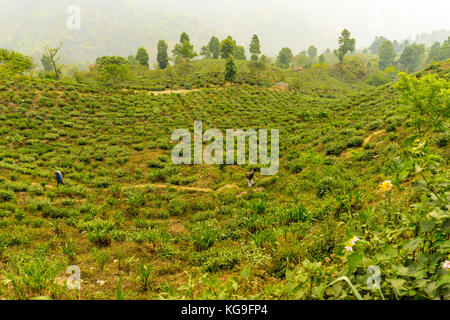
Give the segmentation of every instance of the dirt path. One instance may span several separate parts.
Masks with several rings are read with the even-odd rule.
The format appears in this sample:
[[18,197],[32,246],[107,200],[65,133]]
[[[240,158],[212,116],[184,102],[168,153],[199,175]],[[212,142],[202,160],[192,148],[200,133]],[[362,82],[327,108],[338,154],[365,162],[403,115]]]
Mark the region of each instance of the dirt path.
[[202,90],[202,88],[198,88],[196,89],[184,89],[172,90],[154,91],[147,91],[147,93],[156,95],[165,94],[169,94],[173,93],[178,94],[178,93],[183,94],[191,92],[194,92]]
[[363,146],[370,142],[371,138],[384,132],[384,129],[374,132],[364,139],[363,144]]
[[236,185],[232,184],[229,184],[225,185],[217,189],[216,192],[219,192],[225,189],[236,188],[240,188]]
[[142,188],[146,187],[165,188],[172,187],[176,189],[183,190],[193,191],[204,192],[211,192],[215,191],[210,188],[189,187],[185,186],[179,186],[163,184],[142,184],[140,185],[128,185],[124,187],[131,187]]
[[[167,184],[154,184],[150,183],[148,184],[126,185],[123,186],[125,189],[126,187],[133,188],[131,187],[140,188],[150,187],[164,189],[169,187],[174,188],[178,190],[183,190],[190,191],[203,192],[207,193],[212,192],[219,192],[225,189],[234,188],[238,188],[238,186],[233,184],[228,184],[223,186],[216,190],[214,190],[211,188],[192,187],[186,186],[179,186]],[[48,184],[44,187],[51,189],[55,188],[56,187],[50,184]],[[38,183],[33,182],[32,185],[38,185]],[[88,188],[88,190],[93,190],[92,188]]]
[[[374,132],[364,139],[362,147],[363,146],[364,146],[368,143],[369,143],[372,138],[384,132],[384,129]],[[341,158],[342,157],[346,159],[349,159],[353,151],[351,150],[347,150],[341,154]]]
[[166,188],[171,187],[180,190],[194,191],[201,192],[219,192],[225,189],[234,188],[238,188],[238,186],[233,184],[231,184],[225,185],[216,190],[214,190],[210,188],[203,188],[197,187],[181,186],[162,184],[142,184],[140,185],[129,185],[129,187],[135,187],[142,188],[147,187]]

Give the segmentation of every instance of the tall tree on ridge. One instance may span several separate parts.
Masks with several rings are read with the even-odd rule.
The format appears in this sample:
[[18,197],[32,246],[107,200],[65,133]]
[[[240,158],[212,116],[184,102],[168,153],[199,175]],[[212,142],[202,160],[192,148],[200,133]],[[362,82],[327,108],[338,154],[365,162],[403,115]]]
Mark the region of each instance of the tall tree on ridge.
[[138,60],[139,64],[145,66],[149,67],[149,56],[146,49],[144,47],[140,47],[137,52],[136,56],[136,60]]
[[307,50],[308,56],[313,59],[314,58],[317,56],[317,50],[318,52],[317,48],[313,45],[311,45]]
[[48,56],[52,64],[56,79],[59,79],[61,71],[61,66],[57,65],[58,60],[59,62],[59,57],[57,57],[57,55],[60,50],[62,46],[62,43],[60,43],[60,45],[56,48],[51,48],[47,45],[44,51],[44,54]]
[[227,59],[226,60],[224,75],[225,82],[226,81],[232,82],[234,81],[236,77],[237,71],[236,65],[232,55],[229,55]]
[[163,40],[159,40],[158,44],[157,45],[157,62],[159,66],[160,69],[166,69],[166,68],[168,65],[169,59],[167,49],[168,51],[168,46],[166,42]]
[[208,44],[209,50],[211,54],[212,59],[218,59],[220,55],[220,42],[218,38],[214,36],[213,36]]
[[386,40],[379,46],[378,50],[379,60],[379,67],[382,71],[383,70],[390,66],[395,64],[395,60],[396,54],[392,42],[388,40]]
[[230,56],[232,56],[235,50],[236,44],[234,40],[233,40],[231,36],[229,36],[221,42],[220,47],[220,54],[222,59],[226,59]]
[[253,61],[257,61],[258,59],[259,54],[261,54],[260,46],[260,42],[258,36],[255,34],[254,34],[251,40],[249,50],[251,54],[251,60]]
[[350,38],[350,32],[346,29],[344,29],[341,34],[339,38],[339,48],[334,50],[334,54],[338,57],[340,62],[342,63],[345,55],[349,52],[353,52],[355,51],[355,47],[356,41],[354,38]]

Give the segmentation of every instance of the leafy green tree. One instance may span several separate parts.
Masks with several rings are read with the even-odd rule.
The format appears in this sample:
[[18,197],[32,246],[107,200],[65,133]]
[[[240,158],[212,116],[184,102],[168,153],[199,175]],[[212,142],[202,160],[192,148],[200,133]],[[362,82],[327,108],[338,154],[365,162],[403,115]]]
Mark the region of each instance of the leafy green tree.
[[258,61],[252,61],[248,64],[249,70],[250,68],[251,73],[255,75],[256,81],[258,84],[259,76],[266,68],[267,67],[265,61],[264,62],[262,58]]
[[98,58],[97,58],[96,62],[98,66],[99,73],[104,77],[105,81],[111,81],[115,87],[129,76],[129,67],[128,62],[125,58],[117,56],[103,56]]
[[211,59],[212,57],[212,55],[210,49],[208,45],[206,45],[202,47],[200,51],[200,56],[202,56],[206,59]]
[[136,56],[136,60],[138,60],[139,64],[145,66],[149,67],[149,56],[146,49],[144,47],[140,47],[137,52]]
[[427,59],[427,63],[429,63],[435,61],[439,61],[439,55],[441,46],[439,42],[436,42],[431,46],[430,51]]
[[450,59],[450,37],[445,41],[444,42],[440,48],[438,58],[437,56],[437,61],[443,61],[449,59]]
[[373,54],[378,54],[378,51],[380,46],[383,42],[388,41],[388,39],[382,36],[377,36],[368,49],[369,49],[369,52]]
[[7,75],[21,74],[34,68],[33,62],[31,58],[23,55],[20,53],[10,50],[4,49],[0,49],[0,74]]
[[48,72],[52,70],[52,63],[50,58],[45,54],[43,54],[40,61],[41,61],[42,67],[43,65],[44,70]]
[[396,52],[397,53],[402,53],[406,47],[410,45],[410,44],[409,40],[404,40],[404,41],[400,43],[396,40],[394,40],[393,45]]
[[311,45],[307,50],[308,56],[311,58],[315,58],[317,55],[317,51],[318,51],[316,47],[313,45]]
[[208,44],[209,50],[211,54],[212,59],[218,59],[220,55],[220,42],[218,38],[214,36],[213,36]]
[[265,55],[262,55],[260,59],[261,62],[266,65],[269,64],[270,64],[271,60],[270,62],[270,58]]
[[59,57],[57,57],[57,55],[60,50],[62,46],[62,43],[60,43],[59,47],[55,48],[51,48],[47,46],[46,47],[44,51],[44,54],[48,56],[52,64],[56,79],[59,79],[61,71],[61,66],[56,63],[59,61]]
[[176,45],[172,52],[176,57],[180,57],[185,59],[189,59],[193,58],[197,56],[197,54],[194,50],[194,48],[192,44],[190,44],[189,40],[189,36],[184,32],[183,32],[180,37],[180,43]]
[[166,42],[163,40],[159,40],[158,44],[157,45],[157,61],[159,68],[163,70],[164,68],[165,70],[168,65],[169,59],[167,49],[168,51],[168,46]]
[[290,49],[286,47],[284,48],[282,48],[279,53],[277,59],[277,64],[280,68],[287,69],[288,69],[292,60],[293,55],[291,49]]
[[405,71],[406,69],[410,72],[414,72],[418,70],[421,65],[423,60],[425,56],[425,47],[423,44],[419,45],[415,43],[405,48],[399,59],[399,64]]
[[246,60],[245,49],[243,46],[236,46],[235,50],[233,55],[235,59],[240,60]]
[[433,74],[426,75],[419,78],[413,75],[409,75],[403,72],[399,74],[399,80],[395,87],[401,94],[400,98],[401,102],[410,107],[413,121],[418,130],[419,135],[424,136],[434,125],[438,124],[440,119],[443,117],[449,118],[450,114],[450,83],[447,79],[438,78]]
[[184,41],[190,42],[190,40],[189,35],[185,32],[183,32],[180,36],[180,43],[186,42]]
[[189,59],[193,58],[197,56],[197,54],[194,50],[194,47],[188,42],[186,41],[182,44],[177,44],[172,52],[176,57],[180,57],[185,59]]
[[139,62],[136,58],[135,56],[131,55],[129,55],[127,59],[129,64],[132,65],[138,65],[139,63]]
[[235,42],[232,38],[233,37],[229,36],[221,42],[220,47],[220,54],[222,59],[226,59],[231,56],[232,56],[234,52],[236,47],[236,43]]
[[258,37],[255,33],[252,37],[250,45],[249,50],[251,54],[251,60],[253,61],[257,61],[258,59],[259,54],[261,54],[260,46],[260,42]]
[[314,60],[307,55],[305,51],[301,51],[297,56],[293,57],[292,66],[297,69],[298,72],[299,70],[299,68],[308,68],[313,65],[314,61]]
[[339,45],[338,49],[334,50],[334,54],[338,57],[341,64],[343,60],[345,55],[349,52],[353,52],[355,51],[355,47],[356,41],[354,38],[350,38],[351,34],[350,33],[347,29],[344,29],[341,34],[339,38]]
[[367,83],[371,85],[378,86],[386,84],[394,81],[398,73],[398,72],[395,68],[391,67],[388,67],[378,73],[371,74],[366,81]]
[[232,56],[230,54],[226,60],[224,75],[225,82],[226,81],[232,82],[235,80],[237,73],[237,68],[234,60]]
[[379,60],[379,67],[382,71],[383,70],[390,66],[395,64],[395,60],[396,54],[392,42],[388,40],[386,40],[380,45],[378,50]]
[[324,54],[321,54],[319,57],[319,63],[324,63],[325,62],[325,58]]

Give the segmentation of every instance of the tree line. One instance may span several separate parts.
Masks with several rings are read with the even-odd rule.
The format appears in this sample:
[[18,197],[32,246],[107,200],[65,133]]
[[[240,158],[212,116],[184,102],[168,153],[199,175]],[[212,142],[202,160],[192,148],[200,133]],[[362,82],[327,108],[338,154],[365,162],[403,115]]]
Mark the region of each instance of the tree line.
[[[212,36],[209,42],[196,52],[187,33],[183,32],[172,51],[172,58],[169,54],[168,43],[164,40],[159,40],[157,44],[157,53],[156,58],[158,69],[165,70],[171,62],[181,65],[196,57],[201,57],[205,59],[225,59],[225,65],[224,77],[226,81],[233,81],[237,74],[236,60],[247,60],[244,46],[240,45],[230,35],[221,41],[216,36]],[[407,40],[402,42],[392,41],[384,37],[376,37],[371,46],[363,50],[363,54],[369,53],[378,55],[378,67],[382,71],[390,67],[411,72],[415,72],[422,66],[424,62],[428,63],[446,60],[450,58],[450,38],[442,43],[436,42],[427,50],[424,44],[411,43]],[[273,64],[282,69],[298,69],[308,67],[316,63],[324,63],[327,57],[335,56],[337,61],[342,64],[346,55],[356,51],[356,41],[348,30],[344,29],[341,33],[338,40],[338,48],[334,50],[326,49],[322,54],[318,55],[318,50],[313,44],[295,56],[290,48],[285,47],[280,50]],[[135,55],[124,58],[116,56],[106,56],[97,58],[96,63],[99,72],[115,84],[127,74],[127,65],[140,65],[149,68],[149,55],[145,47],[139,47]],[[270,58],[262,54],[260,41],[258,35],[254,34],[249,45],[250,60],[249,67],[254,70],[263,70],[267,64],[271,62]],[[46,47],[42,56],[41,61],[44,70],[53,73],[57,80],[61,74],[61,67],[58,63],[58,54],[62,46],[62,43],[56,48]],[[3,51],[3,60],[19,61],[16,56],[20,53],[8,54]],[[27,65],[28,70],[33,70],[34,66],[30,58]],[[27,57],[23,56],[21,61],[25,61]],[[20,67],[20,73],[25,72]]]

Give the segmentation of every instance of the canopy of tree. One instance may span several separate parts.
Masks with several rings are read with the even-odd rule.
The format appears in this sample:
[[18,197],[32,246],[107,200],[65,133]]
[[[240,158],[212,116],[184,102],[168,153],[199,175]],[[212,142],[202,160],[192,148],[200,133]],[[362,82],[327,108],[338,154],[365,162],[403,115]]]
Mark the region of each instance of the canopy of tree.
[[379,60],[379,67],[382,71],[383,70],[388,67],[395,64],[395,60],[396,54],[392,42],[388,40],[386,40],[379,46],[378,50]]
[[258,59],[258,57],[261,53],[260,42],[258,36],[255,34],[254,34],[251,40],[249,50],[251,54],[251,60],[253,61],[257,61]]
[[231,36],[229,36],[221,42],[220,47],[220,55],[222,59],[226,59],[234,53],[236,45],[235,41],[233,40]]
[[168,54],[167,49],[168,51],[168,46],[166,42],[163,40],[159,40],[157,47],[157,62],[160,69],[164,69],[168,66],[169,60]]
[[33,62],[30,57],[25,56],[20,53],[10,50],[4,49],[0,49],[0,72],[6,74],[21,74],[27,71],[30,71],[34,66]]
[[292,58],[293,55],[291,49],[290,49],[286,47],[284,48],[282,48],[277,58],[277,65],[281,68],[285,69],[289,68]]
[[338,57],[341,63],[342,63],[343,60],[345,55],[349,52],[353,52],[355,51],[355,47],[356,41],[354,38],[350,38],[350,32],[346,29],[344,29],[341,34],[339,38],[339,45],[338,49],[334,50],[334,54]]
[[149,67],[149,56],[146,49],[144,47],[140,47],[137,52],[136,57],[136,59],[141,65]]

